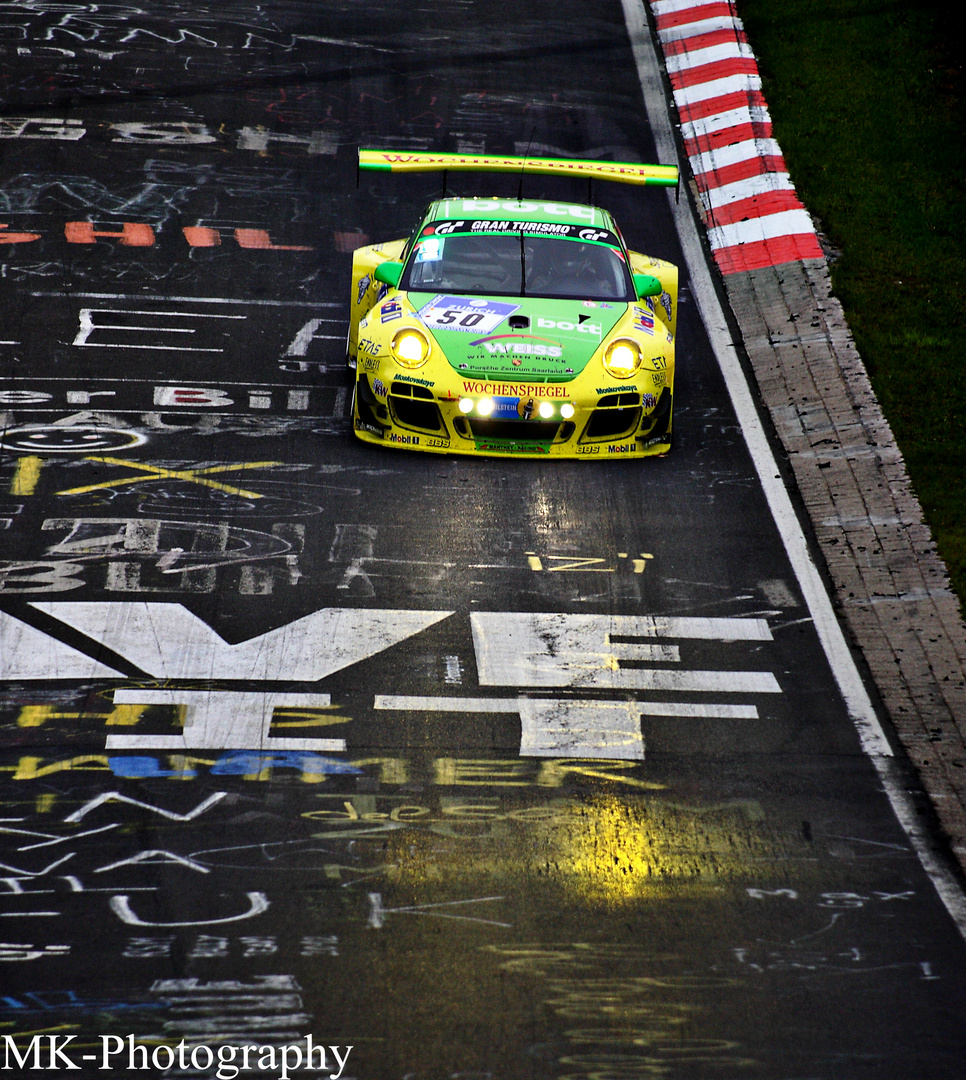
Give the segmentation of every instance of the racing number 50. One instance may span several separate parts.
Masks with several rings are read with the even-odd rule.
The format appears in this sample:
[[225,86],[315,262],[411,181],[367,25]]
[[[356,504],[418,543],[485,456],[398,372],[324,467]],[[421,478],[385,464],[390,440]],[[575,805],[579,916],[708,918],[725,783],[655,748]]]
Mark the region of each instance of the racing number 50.
[[[467,312],[463,318],[458,320],[459,326],[473,327],[479,324],[484,318],[484,313],[480,312]],[[457,318],[461,313],[459,309],[455,310],[446,310],[437,319],[438,324],[445,324],[449,325],[457,322]]]

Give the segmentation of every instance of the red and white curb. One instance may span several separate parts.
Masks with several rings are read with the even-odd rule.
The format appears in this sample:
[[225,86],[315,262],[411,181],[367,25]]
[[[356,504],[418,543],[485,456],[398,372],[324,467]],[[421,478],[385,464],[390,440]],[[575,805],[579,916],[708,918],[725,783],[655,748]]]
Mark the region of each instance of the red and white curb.
[[727,0],[649,0],[680,120],[683,140],[706,217],[711,248],[721,273],[729,274],[823,256],[811,218],[797,197],[778,144],[772,136],[772,127],[755,58],[733,4]]

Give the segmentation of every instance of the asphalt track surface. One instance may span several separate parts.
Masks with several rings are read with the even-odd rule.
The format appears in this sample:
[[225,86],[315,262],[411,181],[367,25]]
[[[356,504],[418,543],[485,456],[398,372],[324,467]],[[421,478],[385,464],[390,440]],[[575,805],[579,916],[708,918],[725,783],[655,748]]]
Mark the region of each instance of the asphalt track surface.
[[[131,1035],[147,1054],[186,1041],[171,1076],[215,1075],[202,1049],[256,1045],[249,1076],[279,1077],[282,1046],[314,1041],[350,1054],[341,1075],[361,1080],[471,1078],[947,1078],[963,1075],[965,943],[897,816],[840,693],[756,470],[686,273],[681,294],[673,452],[663,460],[554,463],[461,459],[373,449],[352,439],[343,358],[352,247],[405,235],[439,178],[356,177],[357,146],[657,159],[620,4],[474,5],[453,0],[424,7],[292,3],[4,4],[0,277],[2,621],[0,1032],[6,1044],[49,1073],[69,1055],[79,1076],[142,1075],[120,1044]],[[615,214],[631,248],[685,263],[665,195],[595,184],[592,197]],[[525,198],[585,201],[587,185],[532,177]],[[462,178],[457,191],[516,197],[516,181]],[[893,766],[928,837],[929,812],[898,755]]]

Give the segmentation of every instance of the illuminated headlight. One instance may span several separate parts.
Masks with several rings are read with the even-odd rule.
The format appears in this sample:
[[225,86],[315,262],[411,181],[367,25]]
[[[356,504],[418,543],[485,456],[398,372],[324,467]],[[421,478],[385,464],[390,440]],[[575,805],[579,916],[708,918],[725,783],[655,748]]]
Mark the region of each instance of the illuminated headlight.
[[459,400],[458,407],[461,413],[466,414],[470,413],[473,409],[475,404],[472,398],[463,397]]
[[430,345],[424,334],[415,328],[406,328],[398,331],[393,337],[391,343],[391,352],[395,360],[402,366],[409,369],[414,369],[420,367],[428,360],[430,353]]
[[494,401],[490,398],[482,398],[477,403],[476,408],[478,413],[483,416],[489,416],[494,411],[495,405]]
[[573,405],[569,403],[561,404],[560,412],[562,419],[569,420],[575,415],[575,409]]
[[609,343],[603,353],[602,362],[605,369],[611,376],[617,379],[625,379],[634,376],[642,363],[642,353],[636,342],[630,339],[620,338]]
[[543,419],[548,419],[552,418],[554,411],[552,403],[545,401],[540,403],[538,410],[539,416]]

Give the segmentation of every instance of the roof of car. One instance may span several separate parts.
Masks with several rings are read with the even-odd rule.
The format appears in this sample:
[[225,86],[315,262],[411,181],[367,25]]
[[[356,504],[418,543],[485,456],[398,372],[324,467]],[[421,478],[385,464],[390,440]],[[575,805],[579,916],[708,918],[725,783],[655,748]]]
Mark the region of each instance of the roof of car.
[[525,200],[494,198],[453,198],[439,200],[430,205],[425,221],[434,221],[467,218],[479,220],[519,220],[573,225],[582,224],[599,228],[614,229],[613,222],[608,212],[586,204]]

